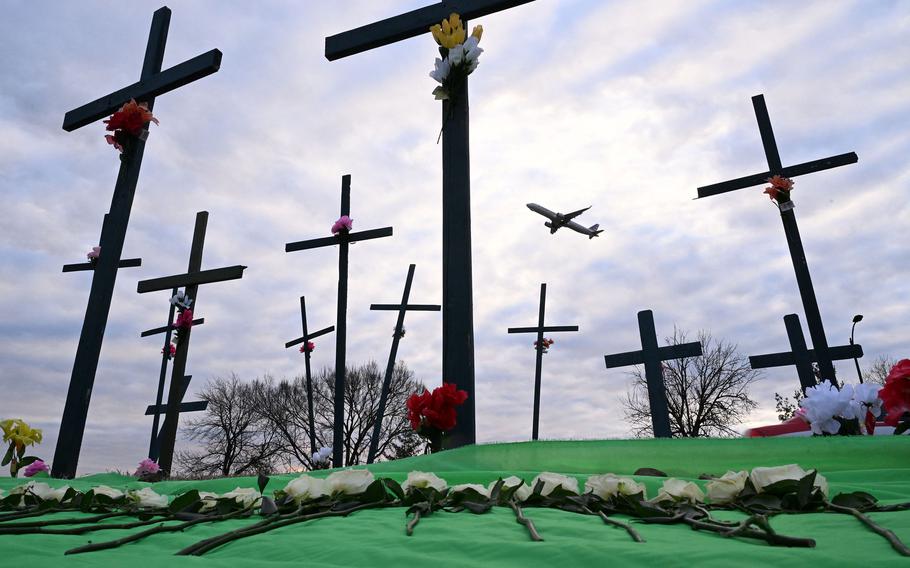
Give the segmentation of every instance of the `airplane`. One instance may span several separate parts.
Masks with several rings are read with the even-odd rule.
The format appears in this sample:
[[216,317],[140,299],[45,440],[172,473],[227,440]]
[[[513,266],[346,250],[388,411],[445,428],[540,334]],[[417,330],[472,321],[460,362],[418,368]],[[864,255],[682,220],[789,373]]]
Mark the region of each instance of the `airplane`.
[[579,233],[586,235],[591,239],[599,235],[604,230],[598,230],[599,224],[592,225],[591,227],[585,227],[573,221],[574,218],[591,208],[591,206],[583,209],[566,214],[555,213],[535,203],[528,203],[527,207],[531,210],[549,219],[544,225],[550,229],[550,233],[553,234],[561,227],[567,227]]

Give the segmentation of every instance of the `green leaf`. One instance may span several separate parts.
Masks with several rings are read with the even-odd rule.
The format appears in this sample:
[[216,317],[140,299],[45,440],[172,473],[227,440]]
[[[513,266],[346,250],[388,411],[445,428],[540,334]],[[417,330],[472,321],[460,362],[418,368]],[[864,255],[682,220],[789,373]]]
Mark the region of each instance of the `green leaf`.
[[257,480],[258,488],[260,493],[264,493],[265,488],[267,485],[270,479],[269,477],[261,473],[259,473]]
[[504,485],[504,480],[500,477],[491,489],[490,494],[490,500],[495,503],[500,502],[500,494]]
[[405,494],[403,490],[398,482],[390,478],[382,478],[382,482],[387,490],[393,494],[397,499],[403,502],[405,499]]
[[835,496],[831,501],[835,505],[857,509],[861,511],[867,510],[875,507],[877,499],[869,493],[858,491],[850,493],[841,493]]
[[12,460],[14,448],[14,444],[11,444],[4,456],[2,462],[0,462],[0,467],[5,466]]
[[762,493],[739,499],[740,503],[751,511],[762,512],[778,512],[782,510],[781,496],[766,493]]
[[817,470],[813,470],[808,474],[798,481],[797,498],[800,509],[804,509],[808,504],[814,487],[814,482],[817,475]]
[[800,480],[790,479],[792,480],[782,480],[767,486],[763,487],[763,493],[766,493],[776,495],[784,495],[790,493],[796,493],[799,489]]
[[25,456],[19,460],[18,467],[21,469],[40,459],[35,456]]
[[487,512],[493,507],[493,503],[488,501],[482,502],[477,502],[468,500],[464,500],[461,504],[464,508],[468,509],[471,513],[476,514],[482,514]]
[[176,497],[170,504],[168,508],[169,512],[175,513],[184,511],[190,508],[195,504],[200,502],[200,498],[198,490],[191,490]]
[[895,428],[893,435],[901,435],[908,430],[910,430],[910,420],[906,420],[899,423]]

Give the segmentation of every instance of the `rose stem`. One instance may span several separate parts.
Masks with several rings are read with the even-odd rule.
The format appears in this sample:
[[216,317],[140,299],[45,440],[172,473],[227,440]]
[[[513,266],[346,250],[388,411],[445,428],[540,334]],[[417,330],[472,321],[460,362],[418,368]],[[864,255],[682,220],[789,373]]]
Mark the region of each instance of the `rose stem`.
[[827,503],[828,508],[839,513],[847,513],[852,515],[869,528],[876,533],[884,537],[898,553],[904,556],[910,556],[910,549],[890,530],[879,525],[857,509],[853,508],[836,505],[832,503]]
[[[810,548],[815,547],[816,543],[814,539],[795,537],[790,537],[771,532],[765,532],[743,528],[736,534],[739,536],[764,540],[769,544],[775,546],[800,547],[805,547]],[[728,536],[726,533],[730,532],[729,527],[685,517],[681,520],[696,530],[706,530],[719,533],[724,536]]]
[[[126,516],[135,515],[135,512],[120,511],[122,512],[113,512],[95,515],[91,517],[75,518],[53,519],[52,520],[9,523],[0,524],[0,531],[7,528],[17,528],[42,527],[56,525],[81,524],[92,523],[109,518],[120,516]],[[151,513],[150,514],[161,515],[164,513]]]
[[521,508],[516,502],[512,501],[511,500],[510,505],[514,512],[515,513],[517,522],[525,526],[529,533],[533,541],[543,541],[543,538],[539,535],[533,522],[529,518],[525,517]]
[[625,529],[634,541],[640,543],[645,542],[645,539],[629,524],[610,518],[602,510],[599,514],[600,518],[607,524]]
[[0,526],[0,535],[7,534],[36,534],[59,535],[78,535],[90,532],[113,529],[129,529],[144,526],[162,521],[162,519],[150,519],[150,520],[127,523],[100,525],[94,525],[64,529],[51,529],[45,530],[40,527],[21,527],[23,528],[11,527],[8,528]]
[[406,524],[406,532],[407,536],[412,536],[414,529],[419,522],[421,518],[421,514],[419,509],[414,511],[414,515],[412,519]]

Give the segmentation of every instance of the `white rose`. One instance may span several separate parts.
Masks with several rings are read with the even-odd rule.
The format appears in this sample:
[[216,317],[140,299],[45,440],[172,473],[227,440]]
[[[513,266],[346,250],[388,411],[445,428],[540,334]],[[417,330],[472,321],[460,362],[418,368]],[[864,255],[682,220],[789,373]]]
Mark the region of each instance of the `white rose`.
[[813,485],[821,490],[822,494],[826,497],[828,496],[828,483],[826,479],[820,474],[816,472],[816,476]]
[[657,497],[652,500],[652,502],[658,502],[666,500],[681,501],[686,501],[693,503],[704,502],[705,496],[701,489],[695,483],[674,478],[671,478],[664,481]]
[[352,469],[348,470],[338,471],[331,474],[325,479],[331,494],[344,493],[342,494],[353,495],[363,493],[375,479],[373,475],[369,470],[361,469]]
[[257,489],[253,488],[242,488],[238,487],[234,490],[224,494],[220,497],[234,500],[245,508],[249,507],[258,503],[261,499],[261,495]]
[[200,499],[203,504],[199,512],[203,512],[211,510],[215,508],[217,504],[217,500],[219,497],[218,493],[201,491],[200,490],[199,495]]
[[[509,476],[503,480],[503,489],[515,487],[519,487],[512,495],[519,501],[525,501],[532,493],[532,488],[527,485],[524,480],[516,476]],[[491,492],[497,482],[491,482],[488,487],[488,492]]]
[[129,498],[141,508],[163,508],[168,506],[168,499],[165,495],[161,495],[157,493],[149,487],[146,487],[140,490],[132,490],[128,492]]
[[402,489],[406,491],[412,488],[422,489],[431,488],[442,493],[447,487],[447,482],[434,474],[418,471],[412,471],[408,473],[407,479],[402,485]]
[[732,502],[740,493],[744,487],[749,475],[746,471],[733,472],[728,470],[721,478],[709,481],[706,485],[707,495],[712,502],[720,504]]
[[46,483],[31,481],[26,484],[16,487],[10,491],[10,495],[20,494],[23,495],[27,493],[34,495],[44,501],[55,501],[62,502],[65,495],[70,486],[65,486],[55,489]]
[[328,494],[328,488],[325,479],[315,478],[304,474],[290,481],[284,489],[285,493],[293,498],[296,503],[299,504],[304,501],[315,500]]
[[468,484],[460,484],[452,487],[450,492],[455,493],[462,492],[466,490],[470,489],[475,491],[486,498],[490,498],[491,490],[486,487],[482,485],[478,484],[466,483]]
[[105,485],[100,485],[93,488],[94,495],[103,495],[108,497],[112,499],[117,499],[124,496],[123,492]]
[[604,499],[607,499],[617,494],[630,495],[635,495],[640,493],[646,497],[646,489],[644,485],[636,482],[630,478],[616,476],[615,474],[608,473],[606,474],[590,476],[585,483],[585,492],[593,493]]
[[542,472],[531,482],[530,486],[532,489],[537,486],[539,481],[543,481],[543,486],[541,491],[541,495],[546,496],[553,492],[558,486],[568,491],[578,494],[579,492],[577,479],[556,473],[548,472]]
[[[811,472],[803,470],[800,466],[794,464],[772,467],[758,467],[753,469],[750,475],[751,481],[757,492],[761,493],[766,487],[778,482],[786,480],[799,480],[806,476]],[[828,495],[828,487],[827,480],[822,476],[816,473],[814,486],[820,488],[823,494]]]

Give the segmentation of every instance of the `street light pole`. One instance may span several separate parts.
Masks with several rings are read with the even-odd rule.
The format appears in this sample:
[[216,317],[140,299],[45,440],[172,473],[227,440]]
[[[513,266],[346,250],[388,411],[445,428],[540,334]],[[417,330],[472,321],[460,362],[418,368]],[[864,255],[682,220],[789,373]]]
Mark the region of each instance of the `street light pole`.
[[[863,314],[858,314],[853,317],[852,323],[853,321],[849,342],[851,346],[854,344],[854,332],[856,324],[863,320]],[[854,357],[854,361],[859,382],[863,385],[863,379],[858,361],[858,358]]]

